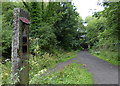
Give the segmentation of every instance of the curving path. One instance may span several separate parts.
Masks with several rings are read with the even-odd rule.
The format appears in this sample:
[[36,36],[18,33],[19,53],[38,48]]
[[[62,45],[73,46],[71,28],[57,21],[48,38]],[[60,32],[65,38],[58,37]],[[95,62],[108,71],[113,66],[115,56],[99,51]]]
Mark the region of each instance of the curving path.
[[57,64],[56,68],[50,70],[51,72],[56,71],[60,71],[58,70],[62,69],[67,65],[71,63],[85,64],[85,68],[90,72],[93,74],[94,84],[118,84],[118,67],[116,66],[114,66],[105,61],[102,60],[97,58],[97,57],[94,56],[89,53],[90,52],[85,51],[81,51],[76,58],[71,59],[65,62],[64,62]]

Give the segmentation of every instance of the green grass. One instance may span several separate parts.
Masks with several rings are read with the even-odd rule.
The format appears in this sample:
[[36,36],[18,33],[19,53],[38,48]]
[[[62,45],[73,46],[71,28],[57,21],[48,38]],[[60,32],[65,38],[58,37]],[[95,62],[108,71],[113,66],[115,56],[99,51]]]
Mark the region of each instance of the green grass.
[[56,61],[59,62],[64,62],[70,59],[75,58],[78,52],[79,51],[73,51],[69,52],[65,52],[60,54],[59,55],[60,58]]
[[60,52],[62,53],[59,52],[56,57],[56,55],[51,55],[47,53],[45,53],[45,54],[41,56],[33,57],[31,55],[30,60],[30,80],[35,74],[44,69],[47,69],[54,68],[56,65],[57,64],[61,62],[67,61],[68,60],[72,58],[75,58],[77,54],[77,51],[73,51],[69,52]]
[[32,84],[36,83],[37,84],[93,84],[92,76],[91,73],[87,72],[87,70],[83,68],[82,69],[82,65],[74,63],[67,65],[66,67],[58,72],[55,72],[51,74],[49,74],[46,76],[44,76],[40,77],[39,74],[40,72],[34,76],[33,77],[30,82]]
[[[72,51],[70,52],[66,52],[60,53],[56,56],[57,55],[51,55],[47,53],[45,53],[42,57],[40,56],[34,57],[30,56],[30,66],[29,64],[30,68],[29,75],[30,75],[29,80],[30,78],[30,84],[47,84],[45,83],[50,84],[91,84],[93,83],[92,79],[92,75],[88,72],[87,71],[86,69],[82,68],[82,65],[78,64],[71,64],[65,67],[65,69],[61,70],[58,72],[56,72],[50,75],[48,74],[45,76],[40,77],[41,73],[42,74],[50,68],[52,68],[57,64],[61,62],[63,62],[75,57],[76,57],[78,51]],[[5,63],[1,65],[2,67],[2,73],[0,70],[0,76],[1,74],[0,78],[2,78],[2,84],[11,84],[11,62],[10,60],[6,60],[6,63]]]
[[[57,64],[61,62],[63,62],[75,57],[77,55],[76,53],[78,52],[74,51],[70,51],[72,52],[56,52],[59,54],[55,55],[51,55],[47,53],[43,54],[45,55],[35,57],[31,56],[30,57],[29,63],[31,64],[29,64],[30,68],[29,75],[30,75],[29,77],[31,81],[31,78],[35,75],[40,71],[44,69],[54,68],[56,65]],[[1,66],[0,68],[2,68],[2,70],[0,70],[0,76],[1,74],[0,79],[2,78],[2,83],[5,84],[10,84],[11,82],[11,62],[10,60],[6,60],[5,63],[0,65]]]
[[10,60],[7,59],[7,61],[6,59],[4,64],[1,64],[0,62],[0,69],[1,67],[0,72],[0,79],[3,79],[1,80],[2,84],[11,84],[11,64]]
[[92,52],[92,54],[100,59],[101,59],[110,63],[111,64],[118,66],[119,65],[120,67],[120,62],[118,60],[118,52],[114,52],[106,51],[100,51],[102,52],[98,51],[100,52]]

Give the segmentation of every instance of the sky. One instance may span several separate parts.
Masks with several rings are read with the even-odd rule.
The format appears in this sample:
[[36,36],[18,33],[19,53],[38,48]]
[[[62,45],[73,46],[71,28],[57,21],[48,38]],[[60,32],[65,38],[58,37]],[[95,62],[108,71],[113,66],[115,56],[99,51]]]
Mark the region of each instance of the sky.
[[[83,19],[85,19],[87,16],[92,15],[93,12],[95,11],[99,12],[97,11],[102,11],[104,8],[99,5],[97,5],[97,1],[99,0],[73,0],[72,3],[74,3],[75,7],[76,5],[77,11],[80,15],[82,18]],[[92,9],[91,11],[89,10]]]

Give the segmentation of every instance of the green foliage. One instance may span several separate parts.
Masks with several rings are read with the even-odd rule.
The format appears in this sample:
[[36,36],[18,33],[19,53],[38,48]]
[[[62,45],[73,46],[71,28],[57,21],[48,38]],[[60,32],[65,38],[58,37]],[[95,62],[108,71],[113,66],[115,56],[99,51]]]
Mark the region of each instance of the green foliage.
[[78,33],[77,30],[79,27],[80,22],[78,25],[79,18],[78,14],[75,10],[73,6],[72,7],[71,3],[63,3],[63,8],[61,9],[64,14],[62,15],[62,19],[56,22],[54,26],[55,26],[55,32],[58,42],[59,40],[59,45],[63,46],[63,48],[68,49],[72,47],[73,47],[74,44],[72,44],[77,42],[71,42],[74,41],[77,34]]
[[12,33],[12,29],[11,31],[12,26],[10,24],[3,22],[4,24],[2,30],[2,47],[3,45],[2,50],[3,52],[7,52],[5,51],[12,46],[9,45],[11,45]]
[[100,34],[104,31],[106,27],[105,28],[106,21],[105,23],[105,18],[104,17],[100,17],[99,19],[95,17],[89,16],[86,18],[86,21],[88,24],[86,27],[87,34],[86,34],[89,40],[88,41],[89,44],[92,45],[96,43],[100,40],[99,35]]
[[29,75],[30,73],[30,79],[33,78],[34,75],[43,69],[47,69],[54,66],[52,65],[55,65],[56,61],[56,60],[55,56],[53,56],[48,53],[45,53],[41,56],[39,56],[35,57],[31,56],[30,61],[30,70]]
[[120,43],[119,42],[120,38],[119,40],[119,30],[120,26],[119,25],[120,21],[119,23],[120,17],[119,18],[120,13],[119,10],[120,6],[120,2],[110,2],[112,3],[108,3],[102,4],[106,7],[105,8],[103,11],[95,13],[93,16],[94,17],[88,17],[87,16],[86,21],[88,21],[88,25],[86,26],[87,36],[89,38],[88,43],[90,43],[90,45],[94,45],[91,49],[96,53],[94,54],[99,54],[99,56],[97,57],[103,58],[101,59],[111,62],[109,63],[117,64],[118,62],[118,48]]
[[120,16],[119,10],[120,6],[120,2],[111,2],[113,3],[109,3],[109,7],[106,8],[103,12],[103,16],[105,16],[107,20],[107,29],[105,30],[103,35],[106,34],[106,38],[105,36],[104,38],[109,45],[110,46],[114,43],[116,43],[117,45],[118,41],[119,29],[120,28],[119,23],[120,25],[119,21],[120,19],[119,14]]
[[[31,37],[36,38],[36,37],[41,39],[43,39],[39,41],[41,41],[41,45],[43,45],[43,47],[48,47],[53,45],[53,43],[55,47],[56,43],[58,45],[65,49],[67,46],[67,50],[68,49],[75,47],[77,48],[79,46],[78,41],[79,43],[79,40],[75,38],[78,32],[77,33],[77,29],[80,27],[83,28],[82,21],[82,20],[78,15],[78,13],[74,10],[76,10],[72,4],[70,3],[62,2],[64,3],[58,3],[60,2],[55,3],[51,2],[47,3],[41,2],[42,3],[31,2],[31,8],[30,12],[31,16],[31,24],[30,31]],[[44,34],[48,35],[46,37],[42,38]],[[46,40],[51,40],[50,44],[46,44],[49,42]],[[54,38],[53,41],[50,37],[52,36]],[[50,31],[50,34],[47,32]],[[45,39],[46,38],[48,39]]]
[[31,6],[30,15],[30,22],[31,20],[30,29],[30,36],[33,37],[38,37],[39,33],[38,34],[39,29],[39,25],[41,18],[38,17],[40,17],[40,13],[38,3],[37,2],[33,2],[29,5]]
[[13,9],[16,8],[23,8],[24,10],[28,10],[28,11],[30,15],[30,23],[31,21],[30,28],[30,51],[31,53],[35,53],[36,49],[39,53],[38,54],[41,52],[54,53],[54,49],[59,48],[57,47],[61,48],[61,47],[66,50],[75,49],[79,49],[80,45],[80,40],[75,37],[79,34],[80,34],[80,30],[78,33],[77,29],[81,29],[84,28],[84,27],[82,23],[82,19],[78,14],[76,11],[76,8],[69,2],[61,2],[63,3],[58,2],[54,3],[55,2],[48,2],[50,3],[44,2],[18,2],[20,3],[12,2],[9,3],[4,1],[2,9],[3,10],[2,15],[2,28],[3,26],[2,35],[2,46],[3,56],[7,58],[9,57],[10,59],[11,55],[11,46],[12,32],[13,14]]
[[95,52],[92,52],[94,56],[95,55],[97,57],[110,63],[117,66],[120,65],[120,62],[118,60],[118,52],[104,51],[99,51]]
[[[11,21],[7,22],[5,21],[7,21],[5,16],[3,14],[2,19],[2,51],[3,55],[2,53],[3,57],[7,57],[10,58],[11,54],[10,49],[11,49],[12,35],[12,28]],[[10,10],[8,13],[8,16],[11,16],[9,14],[11,14],[11,12]],[[9,13],[9,12],[10,12],[10,13]]]
[[59,52],[59,54],[57,54],[58,58],[56,62],[58,63],[59,62],[64,62],[75,57],[76,57],[76,56],[79,51],[70,51],[68,52]]
[[11,84],[11,61],[8,59],[6,59],[4,63],[5,64],[0,63],[0,69],[1,67],[0,74],[0,79],[2,79],[2,84]]
[[[34,56],[30,55],[29,61],[30,65],[29,63],[30,70],[29,73],[30,77],[29,78],[31,82],[33,78],[35,81],[35,79],[36,79],[38,78],[34,78],[32,77],[35,76],[39,73],[41,74],[39,75],[43,74],[42,72],[49,70],[51,68],[55,67],[56,64],[60,62],[66,61],[70,59],[75,57],[76,56],[76,52],[70,51],[72,52],[66,52],[62,51],[60,52],[56,51],[56,56],[55,54],[53,55],[52,55],[48,53],[44,53],[41,57],[40,55],[36,57],[37,56]],[[11,61],[7,59],[6,59],[4,63],[5,64],[0,64],[0,68],[2,68],[2,70],[0,70],[0,80],[2,77],[2,84],[11,84]],[[35,84],[37,84],[36,82]]]
[[31,41],[31,46],[32,50],[38,49],[36,50],[38,51],[42,51],[50,53],[53,53],[53,50],[56,46],[57,42],[55,34],[53,33],[53,29],[52,28],[49,24],[45,23],[41,23],[39,26],[39,30],[35,31],[39,33],[39,35],[37,34],[36,38],[31,37],[30,43]]
[[13,9],[16,7],[20,7],[20,3],[5,2],[3,2],[2,5],[2,32],[1,30],[2,34],[2,47],[0,46],[1,51],[2,49],[2,56],[5,58],[10,58],[11,56],[11,50],[12,36],[12,30],[13,16]]
[[83,69],[81,65],[79,64],[73,63],[68,65],[63,69],[62,69],[58,72],[57,72],[50,74],[46,74],[45,76],[41,76],[40,78],[39,74],[42,72],[38,72],[31,80],[30,83],[33,84],[35,83],[40,84],[93,84],[92,77],[90,73],[85,70],[87,69]]
[[[31,65],[30,63],[30,80],[31,82],[34,78],[34,80],[38,79],[32,76],[37,76],[38,72],[39,74],[40,75],[41,75],[41,71],[46,70],[46,73],[48,69],[49,70],[51,68],[55,67],[56,64],[62,62],[66,61],[72,58],[76,57],[76,52],[78,51],[74,52],[73,51],[69,52],[65,52],[61,51],[62,52],[58,51],[60,52],[57,51],[56,55],[54,55],[56,54],[52,55],[48,53],[45,53],[41,56],[39,56],[35,57],[31,56],[30,61]],[[36,82],[35,84],[37,84]]]

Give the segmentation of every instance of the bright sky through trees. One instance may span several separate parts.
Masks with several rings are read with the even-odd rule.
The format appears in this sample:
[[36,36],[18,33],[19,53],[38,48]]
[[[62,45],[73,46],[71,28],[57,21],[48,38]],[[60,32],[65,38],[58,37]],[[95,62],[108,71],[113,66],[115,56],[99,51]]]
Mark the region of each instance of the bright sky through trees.
[[95,11],[102,11],[104,8],[99,5],[97,5],[98,0],[74,0],[71,2],[73,2],[77,9],[77,11],[80,15],[80,17],[81,15],[84,20],[85,18],[86,17],[89,15],[90,15]]

